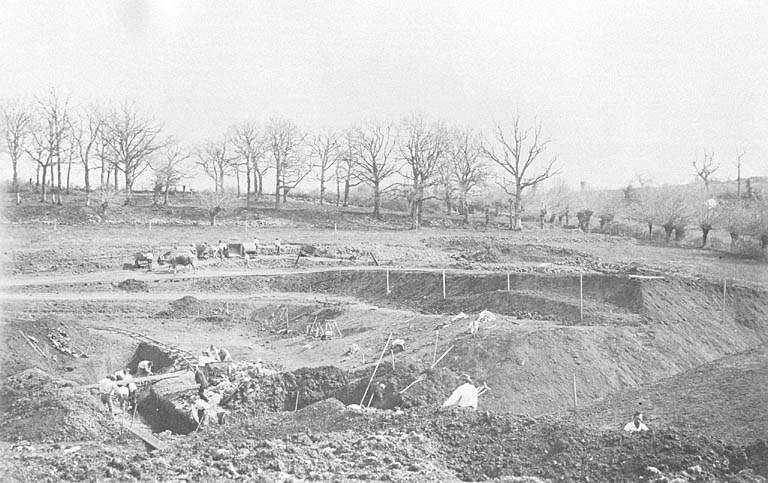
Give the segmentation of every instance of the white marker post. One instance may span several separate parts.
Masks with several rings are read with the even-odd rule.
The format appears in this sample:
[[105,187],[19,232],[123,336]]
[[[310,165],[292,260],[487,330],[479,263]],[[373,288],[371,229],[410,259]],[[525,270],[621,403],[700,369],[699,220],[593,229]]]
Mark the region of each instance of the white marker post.
[[442,285],[443,295],[443,299],[446,299],[446,274],[444,270],[442,273]]
[[723,281],[723,289],[722,310],[722,319],[723,323],[725,322],[726,318],[725,311],[726,313],[726,305],[727,285],[727,281],[725,278]]
[[511,273],[507,272],[507,292],[509,292],[511,291],[510,274]]
[[55,219],[54,222],[54,231],[58,230],[57,229],[57,219]]
[[390,274],[388,268],[386,271],[386,293],[388,296],[391,292],[390,287]]
[[153,221],[149,220],[148,225],[148,231],[151,232],[152,230],[152,222]]
[[576,382],[576,377],[574,373],[573,378],[572,388],[573,392],[573,399],[574,407],[578,407],[577,399]]
[[433,364],[436,360],[436,354],[438,345],[439,335],[439,330],[436,330],[436,334],[434,347],[433,354]]

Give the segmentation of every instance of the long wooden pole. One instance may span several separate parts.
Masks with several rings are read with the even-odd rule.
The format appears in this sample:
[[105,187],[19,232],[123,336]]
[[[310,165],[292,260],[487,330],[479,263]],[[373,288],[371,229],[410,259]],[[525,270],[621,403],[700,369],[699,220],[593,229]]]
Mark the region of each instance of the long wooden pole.
[[430,367],[430,369],[432,369],[449,353],[454,347],[453,345],[447,349]]
[[723,279],[723,289],[722,310],[722,321],[725,322],[726,318],[725,314],[726,310],[726,306],[727,284],[727,279]]
[[580,321],[582,324],[584,320],[584,316],[583,311],[584,313],[583,304],[583,272],[584,271],[580,270]]
[[437,356],[436,354],[438,345],[439,335],[439,330],[436,330],[436,334],[434,347],[433,352],[433,362],[435,361]]
[[392,338],[392,333],[390,333],[388,338],[383,349],[379,359],[377,362],[373,372],[366,388],[360,401],[360,405],[363,406],[365,399],[365,397],[371,385],[380,364],[385,354],[387,348]]
[[390,274],[388,268],[386,271],[386,293],[388,296],[391,292],[390,287]]
[[511,291],[510,274],[511,273],[507,272],[507,292],[509,292]]

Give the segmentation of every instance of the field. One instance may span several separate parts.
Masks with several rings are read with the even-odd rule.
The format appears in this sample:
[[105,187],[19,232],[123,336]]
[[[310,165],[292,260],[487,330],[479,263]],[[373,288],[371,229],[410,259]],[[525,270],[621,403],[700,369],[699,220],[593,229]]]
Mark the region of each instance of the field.
[[[278,212],[262,204],[227,215],[213,228],[192,208],[115,207],[109,222],[94,222],[86,208],[27,205],[6,209],[2,258],[2,410],[0,478],[4,481],[352,481],[765,481],[768,476],[768,266],[765,261],[734,256],[724,251],[652,244],[633,239],[548,226],[518,232],[434,217],[421,230],[409,230],[403,217],[389,212],[381,222],[362,212],[295,202]],[[264,246],[258,257],[199,260],[196,271],[132,268],[134,252],[150,249],[155,253],[204,241],[250,241],[256,236]],[[107,415],[91,385],[109,373],[150,358],[160,373],[175,376],[141,385],[138,414]],[[197,391],[190,367],[209,344],[229,349],[235,362],[232,376],[209,389],[219,417],[198,428],[188,413]],[[461,373],[488,387],[476,412],[441,412],[437,410],[458,384]],[[168,448],[153,452],[123,425],[153,432]],[[627,435],[621,429],[638,409],[645,414],[648,434]],[[497,317],[470,335],[467,325],[485,309]],[[390,338],[404,340],[404,352],[382,351]],[[313,255],[296,258],[307,244],[315,248]],[[280,238],[284,249],[278,255],[270,242]]]

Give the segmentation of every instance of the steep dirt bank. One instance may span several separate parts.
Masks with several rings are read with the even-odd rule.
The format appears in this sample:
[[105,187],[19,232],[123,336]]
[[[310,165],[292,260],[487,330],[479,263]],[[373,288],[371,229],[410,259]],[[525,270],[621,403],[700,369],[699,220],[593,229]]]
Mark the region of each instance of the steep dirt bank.
[[716,360],[671,377],[606,396],[578,412],[584,421],[598,426],[615,429],[618,422],[629,419],[635,410],[642,410],[650,427],[668,427],[700,433],[714,439],[722,439],[749,443],[768,434],[768,345],[762,345],[743,352]]

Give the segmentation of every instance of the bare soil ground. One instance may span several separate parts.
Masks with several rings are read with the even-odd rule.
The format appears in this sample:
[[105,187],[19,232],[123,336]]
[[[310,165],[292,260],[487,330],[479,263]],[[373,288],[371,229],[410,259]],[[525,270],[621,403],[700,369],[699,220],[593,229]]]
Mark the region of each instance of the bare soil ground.
[[[765,351],[768,340],[768,267],[765,263],[734,258],[715,251],[652,246],[629,239],[548,229],[516,233],[444,228],[403,231],[372,223],[353,231],[361,216],[313,218],[297,212],[295,220],[260,215],[259,220],[216,228],[187,225],[105,224],[6,224],[3,258],[2,372],[3,456],[8,465],[0,474],[7,481],[143,480],[148,481],[208,481],[230,479],[273,481],[330,480],[450,481],[454,480],[541,481],[662,481],[763,481],[768,474],[768,451],[760,439],[768,434]],[[101,409],[98,397],[81,387],[136,361],[139,352],[170,372],[211,344],[228,347],[236,362],[253,361],[230,382],[211,388],[216,398],[230,396],[244,376],[254,384],[248,399],[228,404],[225,420],[189,434],[159,434],[171,447],[166,453],[148,452]],[[173,274],[160,267],[150,272],[122,268],[140,248],[158,250],[200,241],[251,239],[254,235],[266,242],[280,236],[287,250],[263,253],[246,268],[243,260],[202,261],[197,272]],[[155,409],[177,433],[188,421],[183,413],[197,392],[190,373],[144,387],[144,412]],[[481,397],[480,412],[469,414],[435,412],[464,372],[492,388]],[[370,410],[356,411],[344,407],[362,396],[388,335],[405,340],[405,352],[386,354],[374,383],[386,388]],[[639,407],[648,415],[651,433],[627,436],[619,430]],[[306,334],[317,318],[335,323],[342,334],[323,339]],[[466,326],[481,310],[491,310],[498,319],[483,325],[473,338]],[[61,328],[74,355],[59,350],[50,335]],[[315,245],[322,256],[296,259],[300,245]],[[429,365],[450,347],[448,354],[433,371]],[[424,380],[395,397],[423,373]],[[470,317],[449,323],[461,311]],[[572,408],[575,386],[578,408]],[[144,422],[161,429],[145,415]]]

